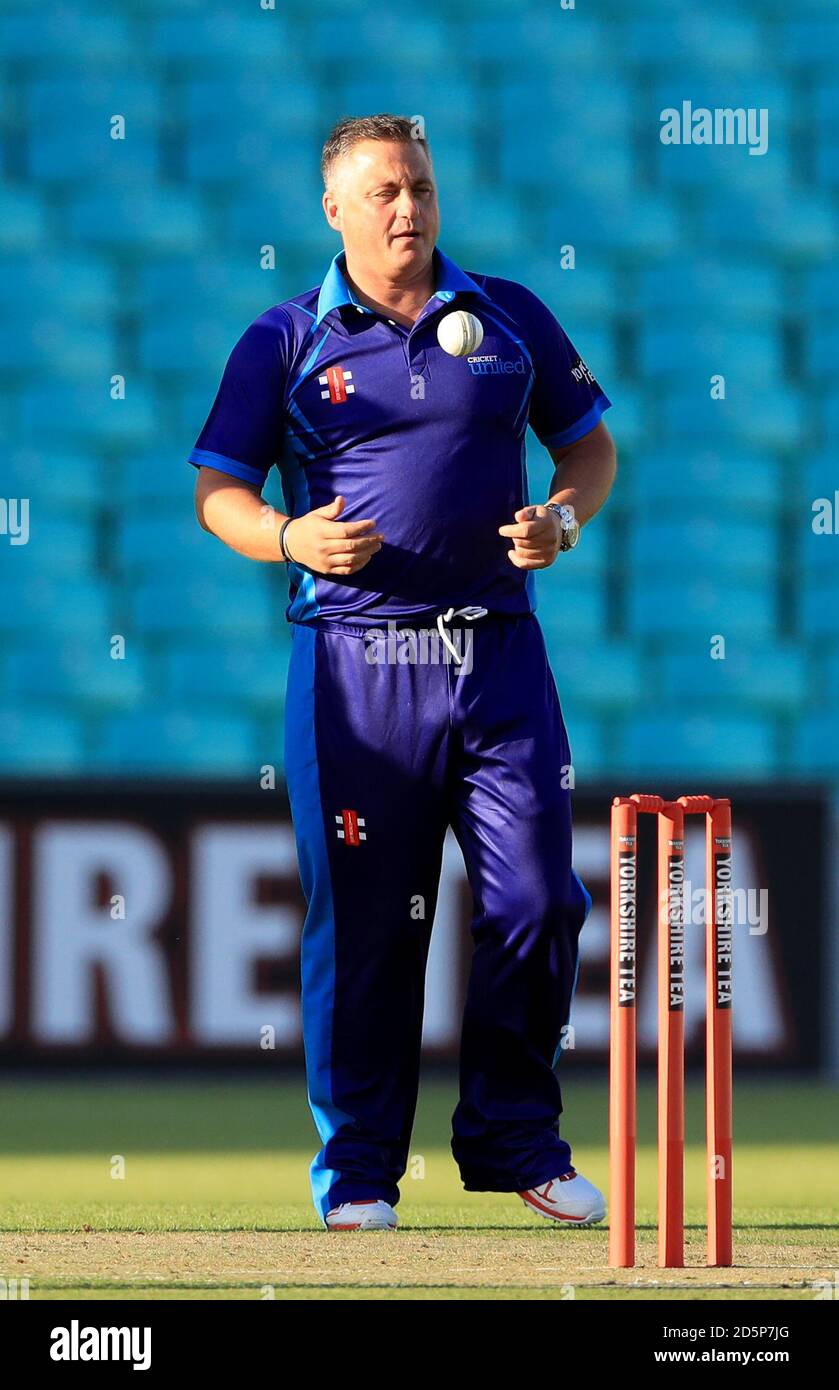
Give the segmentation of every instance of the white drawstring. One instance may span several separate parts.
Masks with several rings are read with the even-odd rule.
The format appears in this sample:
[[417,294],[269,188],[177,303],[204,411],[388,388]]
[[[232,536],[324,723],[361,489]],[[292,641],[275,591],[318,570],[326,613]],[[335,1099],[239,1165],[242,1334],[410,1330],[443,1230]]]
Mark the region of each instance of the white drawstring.
[[437,627],[440,638],[452,657],[458,664],[462,664],[462,658],[445,630],[444,624],[451,622],[453,616],[461,616],[471,621],[487,615],[488,609],[477,606],[469,606],[456,609],[450,608],[444,613],[440,613],[437,618]]

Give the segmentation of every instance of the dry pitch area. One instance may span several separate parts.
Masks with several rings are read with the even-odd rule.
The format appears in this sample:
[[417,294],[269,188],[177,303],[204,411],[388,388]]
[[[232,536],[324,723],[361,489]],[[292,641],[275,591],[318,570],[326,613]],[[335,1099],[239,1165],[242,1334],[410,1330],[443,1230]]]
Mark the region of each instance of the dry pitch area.
[[[0,1090],[6,1145],[0,1159],[0,1276],[28,1280],[32,1299],[433,1299],[592,1300],[813,1299],[829,1285],[839,1295],[839,1218],[834,1175],[839,1168],[835,1091],[786,1082],[738,1087],[737,1110],[735,1268],[715,1271],[704,1268],[702,1087],[689,1087],[687,1182],[687,1268],[665,1272],[655,1267],[654,1088],[642,1087],[639,1166],[639,1265],[632,1271],[607,1269],[607,1230],[567,1231],[533,1219],[516,1197],[463,1193],[444,1141],[456,1096],[450,1083],[426,1082],[418,1118],[410,1176],[404,1181],[398,1233],[327,1234],[318,1228],[308,1201],[306,1168],[314,1148],[303,1087],[296,1083],[247,1084],[231,1080],[222,1084],[6,1083]],[[579,1167],[599,1184],[606,1185],[605,1085],[564,1081],[568,1124]]]

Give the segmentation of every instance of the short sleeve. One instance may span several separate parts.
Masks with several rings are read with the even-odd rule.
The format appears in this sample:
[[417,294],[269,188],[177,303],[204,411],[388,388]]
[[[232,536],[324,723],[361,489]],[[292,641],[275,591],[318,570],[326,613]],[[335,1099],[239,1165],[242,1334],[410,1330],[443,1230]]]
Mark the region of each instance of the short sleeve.
[[547,448],[558,447],[575,442],[592,430],[611,403],[554,315],[539,298],[520,285],[520,318],[534,363],[535,379],[530,408],[529,422],[540,441]]
[[290,324],[287,315],[276,307],[255,320],[240,337],[229,357],[210,413],[189,457],[189,462],[197,467],[207,466],[261,486],[282,450],[284,399],[287,369]]

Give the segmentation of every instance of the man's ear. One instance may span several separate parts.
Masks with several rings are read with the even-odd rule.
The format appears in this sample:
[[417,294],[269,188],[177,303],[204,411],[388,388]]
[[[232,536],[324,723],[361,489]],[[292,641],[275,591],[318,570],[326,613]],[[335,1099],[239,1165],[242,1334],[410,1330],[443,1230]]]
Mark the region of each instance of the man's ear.
[[338,231],[342,230],[342,221],[339,206],[336,202],[332,193],[326,190],[323,196],[322,203],[327,222],[331,228]]

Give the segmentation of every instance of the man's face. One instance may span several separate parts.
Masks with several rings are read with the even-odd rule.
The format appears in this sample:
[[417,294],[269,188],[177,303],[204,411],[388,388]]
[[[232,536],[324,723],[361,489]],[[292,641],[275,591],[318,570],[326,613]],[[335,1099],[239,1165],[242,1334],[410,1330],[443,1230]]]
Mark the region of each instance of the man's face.
[[333,167],[329,188],[322,200],[329,225],[341,232],[350,262],[397,281],[413,279],[430,261],[439,232],[440,219],[435,185],[429,157],[418,142],[396,143],[364,139]]

